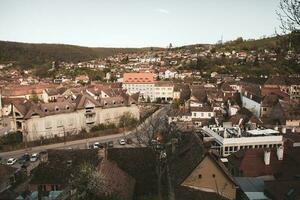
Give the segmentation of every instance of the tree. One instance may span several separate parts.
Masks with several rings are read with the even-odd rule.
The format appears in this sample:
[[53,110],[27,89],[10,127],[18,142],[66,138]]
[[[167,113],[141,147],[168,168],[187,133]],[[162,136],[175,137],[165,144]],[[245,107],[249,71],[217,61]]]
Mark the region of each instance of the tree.
[[281,22],[281,26],[280,27],[283,31],[284,33],[291,32],[295,31],[300,29],[300,1],[298,0],[280,0],[279,8],[280,10],[276,12]]
[[82,200],[87,200],[85,199],[94,200],[99,200],[97,199],[106,200],[115,200],[119,199],[116,196],[112,195],[106,195],[106,190],[107,192],[109,186],[106,182],[104,177],[99,173],[97,172],[95,166],[94,168],[91,164],[85,163],[83,163],[80,167],[78,172],[74,177],[74,178],[71,183],[72,188],[75,189],[77,194],[75,199]]
[[154,114],[150,117],[142,124],[138,127],[135,133],[137,140],[140,144],[149,148],[153,150],[156,155],[155,165],[156,169],[157,181],[157,191],[158,199],[162,199],[162,181],[165,177],[168,185],[168,199],[173,200],[174,198],[174,189],[171,176],[169,170],[171,164],[173,154],[167,152],[171,144],[172,146],[172,140],[175,139],[177,140],[180,139],[181,135],[176,126],[176,125],[168,123],[167,117],[161,114],[163,112],[159,112]]
[[133,114],[129,112],[125,112],[121,117],[119,122],[119,126],[124,128],[125,127],[132,127],[136,125],[137,125],[138,121],[133,115]]

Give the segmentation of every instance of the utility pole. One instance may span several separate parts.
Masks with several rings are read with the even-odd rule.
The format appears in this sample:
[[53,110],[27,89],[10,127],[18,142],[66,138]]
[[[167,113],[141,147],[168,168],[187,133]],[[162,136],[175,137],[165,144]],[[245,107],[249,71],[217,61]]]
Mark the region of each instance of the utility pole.
[[23,137],[25,144],[25,149],[29,148],[28,147],[28,143],[27,139],[28,133],[27,128],[25,125],[23,132]]
[[123,127],[124,137],[125,139],[126,133],[125,121],[125,119],[123,122]]
[[64,139],[64,144],[66,144],[66,138],[65,131],[65,127],[63,125],[63,129]]

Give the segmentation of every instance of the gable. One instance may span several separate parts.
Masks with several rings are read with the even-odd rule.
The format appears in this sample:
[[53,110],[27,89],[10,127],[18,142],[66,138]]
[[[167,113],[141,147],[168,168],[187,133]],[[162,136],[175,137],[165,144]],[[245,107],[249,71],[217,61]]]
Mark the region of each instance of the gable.
[[95,107],[95,103],[94,105],[90,100],[87,100],[84,102],[84,106],[87,107]]
[[228,177],[210,156],[205,156],[204,158],[192,172],[184,181],[181,185],[187,187],[202,191],[211,192],[217,193],[229,199],[235,199],[236,187],[235,185]]

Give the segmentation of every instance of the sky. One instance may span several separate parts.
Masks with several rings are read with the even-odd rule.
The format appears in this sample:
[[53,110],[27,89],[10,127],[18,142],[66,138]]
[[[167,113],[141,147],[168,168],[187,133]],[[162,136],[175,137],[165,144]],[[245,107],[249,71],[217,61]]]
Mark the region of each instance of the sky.
[[147,47],[151,46],[164,47],[171,43],[175,46],[203,43],[215,43],[223,37],[223,42],[241,37],[248,39],[253,39],[273,35],[280,24],[275,12],[278,8],[279,0],[0,0],[0,40],[36,43],[49,43],[70,44],[93,47]]

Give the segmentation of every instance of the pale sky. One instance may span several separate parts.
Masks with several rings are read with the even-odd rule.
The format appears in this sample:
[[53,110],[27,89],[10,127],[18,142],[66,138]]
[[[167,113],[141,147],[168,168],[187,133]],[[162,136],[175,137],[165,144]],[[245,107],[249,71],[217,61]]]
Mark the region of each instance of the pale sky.
[[0,40],[39,43],[57,43],[96,47],[138,47],[155,46],[164,47],[171,43],[175,46],[200,43],[215,43],[223,37],[223,41],[231,40],[240,36],[246,39],[272,35],[280,25],[275,12],[278,8],[279,0],[0,0]]

